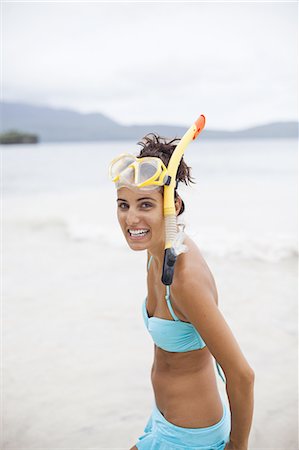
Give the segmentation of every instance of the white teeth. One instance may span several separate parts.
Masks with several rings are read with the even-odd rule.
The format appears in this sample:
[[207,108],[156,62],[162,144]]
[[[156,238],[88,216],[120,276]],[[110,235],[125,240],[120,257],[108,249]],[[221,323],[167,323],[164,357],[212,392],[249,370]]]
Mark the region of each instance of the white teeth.
[[150,230],[142,229],[144,230],[131,230],[129,229],[130,234],[134,235],[138,235],[145,234]]

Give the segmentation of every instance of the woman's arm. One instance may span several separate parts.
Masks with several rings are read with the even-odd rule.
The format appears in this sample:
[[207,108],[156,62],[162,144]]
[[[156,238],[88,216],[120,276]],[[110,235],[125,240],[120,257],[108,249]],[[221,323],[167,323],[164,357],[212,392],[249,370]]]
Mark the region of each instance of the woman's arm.
[[254,374],[249,371],[249,375],[250,376],[236,379],[230,377],[227,380],[226,388],[229,400],[232,416],[232,426],[230,436],[230,441],[224,450],[247,450],[248,446],[248,440],[252,421],[254,401],[253,397],[254,393],[253,391],[254,383]]
[[233,334],[215,302],[215,289],[206,273],[192,273],[182,270],[177,276],[172,288],[174,303],[184,315],[196,328],[202,337],[211,353],[222,368],[226,377],[226,386],[232,417],[232,425],[229,443],[225,449],[230,450],[247,450],[249,436],[253,414],[253,396],[254,372],[246,360]]

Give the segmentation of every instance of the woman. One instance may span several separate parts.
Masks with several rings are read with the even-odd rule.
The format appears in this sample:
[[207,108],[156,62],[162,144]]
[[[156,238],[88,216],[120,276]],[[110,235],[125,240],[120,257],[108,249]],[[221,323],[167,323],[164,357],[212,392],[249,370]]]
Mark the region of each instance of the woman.
[[[179,253],[171,286],[165,286],[161,281],[165,246],[163,206],[163,182],[139,188],[133,183],[134,171],[128,177],[128,170],[122,172],[121,165],[113,164],[109,167],[116,167],[113,180],[117,180],[117,215],[120,226],[130,248],[135,251],[147,250],[148,275],[147,280],[148,294],[143,306],[144,321],[155,343],[155,349],[151,377],[156,404],[142,435],[130,450],[185,450],[189,449],[208,450],[247,450],[253,412],[253,395],[254,373],[241,351],[229,327],[218,308],[218,300],[215,282],[207,264],[193,240],[185,234],[179,233],[183,240],[178,238]],[[139,165],[139,158],[154,157],[153,161],[162,160],[165,171],[178,140],[167,141],[154,134],[149,134],[139,143],[142,148],[136,160]],[[217,387],[213,357],[217,362],[217,368],[220,375],[218,362],[225,374],[229,408],[223,401]],[[182,158],[177,173],[177,182],[188,183],[192,182],[189,168]],[[175,207],[177,218],[184,210],[184,203],[175,189]]]

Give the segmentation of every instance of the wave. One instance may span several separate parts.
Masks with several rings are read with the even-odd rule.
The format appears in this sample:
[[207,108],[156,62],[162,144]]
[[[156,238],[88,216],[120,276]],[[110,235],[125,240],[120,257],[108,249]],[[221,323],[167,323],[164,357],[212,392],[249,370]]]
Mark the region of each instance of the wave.
[[289,236],[282,236],[260,237],[245,235],[236,237],[233,235],[223,235],[222,238],[204,239],[195,239],[202,252],[209,255],[220,258],[224,258],[228,257],[232,259],[257,260],[269,262],[278,262],[282,260],[296,258],[298,257],[298,248],[296,240]]
[[[203,230],[199,233],[187,232],[190,237],[194,240],[204,255],[220,258],[226,258],[246,260],[257,260],[269,262],[276,262],[287,259],[298,257],[298,249],[296,237],[284,234],[269,234],[266,236],[258,236],[247,233],[234,233],[223,231],[221,234]],[[75,243],[79,242],[84,243],[90,242],[116,250],[124,250],[128,248],[126,241],[118,225],[112,224],[101,227],[97,224],[87,223],[72,219],[65,219],[61,218],[35,219],[19,222],[18,225],[30,232],[34,233],[38,232],[45,233],[58,233],[62,239],[66,239]]]
[[125,241],[122,243],[123,240],[118,228],[113,232],[111,232],[111,228],[109,227],[110,232],[102,229],[97,225],[89,223],[84,223],[76,220],[64,219],[62,217],[56,218],[46,218],[42,219],[38,218],[28,220],[14,221],[14,225],[30,233],[59,234],[61,238],[76,242],[90,242],[101,243],[101,244],[118,248],[126,247]]

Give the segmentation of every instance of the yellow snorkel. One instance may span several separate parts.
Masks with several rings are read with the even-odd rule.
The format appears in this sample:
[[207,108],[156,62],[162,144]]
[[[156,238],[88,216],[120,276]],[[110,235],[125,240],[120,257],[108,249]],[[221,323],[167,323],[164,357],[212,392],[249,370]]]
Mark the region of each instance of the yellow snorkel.
[[164,206],[165,228],[165,247],[164,256],[163,271],[161,281],[166,285],[171,285],[173,280],[175,262],[176,262],[177,255],[173,247],[173,244],[177,235],[177,225],[175,207],[174,193],[176,186],[176,177],[179,165],[187,146],[191,141],[195,139],[205,126],[205,118],[202,114],[190,128],[189,128],[180,141],[173,152],[167,167],[167,172],[169,176],[168,183],[164,185]]

